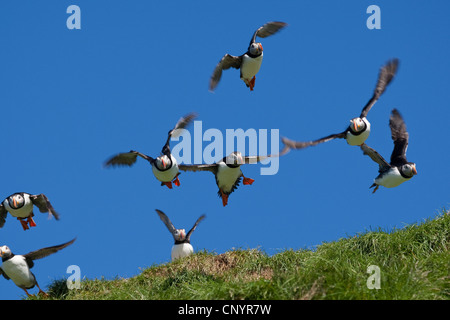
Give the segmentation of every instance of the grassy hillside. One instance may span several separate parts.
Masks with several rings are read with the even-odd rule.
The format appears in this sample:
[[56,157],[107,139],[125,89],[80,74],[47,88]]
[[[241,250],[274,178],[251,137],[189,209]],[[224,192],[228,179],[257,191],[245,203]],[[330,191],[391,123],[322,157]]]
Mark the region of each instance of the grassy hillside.
[[[287,250],[271,256],[257,249],[243,250],[238,249],[221,254],[199,252],[190,257],[171,263],[153,266],[145,270],[139,275],[128,279],[102,280],[82,280],[82,288],[78,290],[67,290],[64,278],[56,281],[49,288],[49,299],[228,299],[450,299],[450,215],[444,213],[430,220],[387,232],[380,230],[372,231],[328,243],[323,243],[314,250]],[[380,289],[368,289],[367,282],[370,274],[366,272],[369,265],[379,266],[381,278]]]

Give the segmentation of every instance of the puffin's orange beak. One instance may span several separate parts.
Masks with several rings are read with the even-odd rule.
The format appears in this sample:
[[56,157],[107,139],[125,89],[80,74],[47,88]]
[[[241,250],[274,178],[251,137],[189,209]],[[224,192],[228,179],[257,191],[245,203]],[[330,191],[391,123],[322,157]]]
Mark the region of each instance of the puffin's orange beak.
[[354,130],[357,131],[357,126],[356,121],[353,121]]
[[413,167],[413,172],[416,176],[417,174],[417,172],[415,164]]
[[163,168],[165,169],[166,168],[166,164],[163,158],[161,158],[161,160],[163,164]]
[[13,199],[13,206],[16,208],[17,207],[17,203],[15,197]]
[[263,48],[261,43],[259,43],[259,48],[260,46],[261,51],[263,51]]

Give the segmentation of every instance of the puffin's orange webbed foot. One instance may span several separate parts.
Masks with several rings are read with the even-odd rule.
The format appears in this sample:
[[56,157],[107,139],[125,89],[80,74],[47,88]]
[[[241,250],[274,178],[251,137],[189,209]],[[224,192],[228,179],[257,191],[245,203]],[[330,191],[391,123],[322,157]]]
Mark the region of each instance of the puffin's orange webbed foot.
[[36,224],[31,216],[27,218],[27,221],[30,227],[35,227],[36,225]]
[[27,221],[25,221],[21,219],[18,218],[18,219],[20,222],[23,228],[23,230],[25,230],[29,229]]
[[243,180],[243,184],[246,185],[251,185],[255,180],[253,179],[244,177]]
[[162,182],[162,185],[166,185],[169,189],[172,189],[172,182]]
[[252,92],[255,85],[255,76],[250,80],[249,85],[250,89]]
[[173,182],[174,184],[179,187],[180,186],[180,182],[178,176],[173,180]]
[[227,205],[228,201],[228,195],[224,193],[223,192],[221,189],[221,194],[223,206],[225,207]]

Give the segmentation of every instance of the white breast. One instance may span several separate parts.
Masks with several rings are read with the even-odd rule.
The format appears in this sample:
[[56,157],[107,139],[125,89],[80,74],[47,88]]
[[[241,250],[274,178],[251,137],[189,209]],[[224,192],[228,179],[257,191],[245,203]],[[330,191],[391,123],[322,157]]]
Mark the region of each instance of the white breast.
[[243,57],[243,60],[241,66],[241,75],[242,73],[241,79],[245,81],[245,82],[249,81],[258,73],[261,66],[262,61],[263,57],[262,53],[259,57],[253,58],[249,57],[246,53]]
[[193,254],[194,250],[191,244],[189,243],[183,243],[181,244],[176,244],[172,247],[171,256],[172,261],[176,260],[176,259],[185,257],[190,255]]
[[228,167],[224,162],[220,162],[219,165],[217,173],[217,177],[218,187],[223,191],[227,193],[230,192],[237,179],[242,176],[242,172],[240,168],[241,167],[232,168]]
[[32,288],[35,284],[35,277],[31,272],[27,265],[24,257],[19,255],[15,255],[15,256],[8,260],[4,262],[1,267],[8,277],[19,287],[27,289]]
[[346,136],[346,140],[348,144],[354,146],[358,146],[362,144],[366,141],[370,134],[370,123],[364,117],[363,120],[366,124],[366,130],[360,134],[358,135],[354,135],[349,131],[348,131]]
[[176,177],[179,172],[178,165],[176,159],[171,154],[172,167],[169,169],[165,171],[161,171],[157,169],[154,165],[152,165],[152,169],[153,173],[158,180],[162,182],[171,182]]
[[396,187],[409,179],[402,177],[399,171],[395,166],[394,168],[392,168],[387,172],[382,175],[382,176],[375,179],[375,183],[379,185],[381,185],[387,188],[391,188]]
[[14,209],[10,207],[7,198],[3,203],[6,209],[12,216],[21,218],[25,218],[29,216],[32,212],[33,210],[33,204],[28,194],[25,194],[24,197],[25,202],[23,206],[22,207],[18,209]]

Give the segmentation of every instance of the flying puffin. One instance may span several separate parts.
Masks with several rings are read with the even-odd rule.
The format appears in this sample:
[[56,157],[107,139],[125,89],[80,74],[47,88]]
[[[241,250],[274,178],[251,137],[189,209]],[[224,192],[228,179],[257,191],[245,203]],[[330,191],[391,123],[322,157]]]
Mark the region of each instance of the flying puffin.
[[179,258],[182,258],[190,255],[195,251],[190,243],[190,238],[193,232],[196,228],[199,223],[207,216],[204,215],[200,216],[197,220],[194,225],[186,235],[185,229],[176,229],[168,217],[161,210],[155,209],[160,218],[166,226],[172,235],[175,241],[174,245],[171,251],[171,260],[173,261]]
[[274,157],[273,155],[263,156],[249,156],[243,157],[240,151],[233,152],[216,163],[212,164],[206,164],[180,165],[179,169],[183,171],[211,171],[215,176],[216,183],[219,189],[218,194],[222,199],[223,206],[227,206],[229,195],[236,190],[240,183],[243,177],[243,185],[251,185],[255,180],[244,176],[241,170],[240,166],[244,164],[255,163],[270,157]]
[[287,24],[283,22],[268,22],[256,30],[253,35],[246,53],[240,56],[233,56],[229,54],[224,55],[215,68],[210,80],[209,86],[209,90],[212,91],[215,89],[219,82],[223,71],[232,67],[236,69],[240,69],[240,79],[244,81],[246,85],[252,92],[255,84],[255,76],[260,69],[263,57],[263,49],[262,44],[256,42],[256,37],[264,38],[277,33],[280,29],[284,28]]
[[176,137],[181,133],[181,129],[185,128],[192,120],[196,118],[196,113],[190,113],[179,120],[173,129],[169,131],[167,140],[162,149],[162,155],[156,158],[153,158],[149,156],[133,150],[129,152],[117,154],[104,163],[104,167],[117,166],[132,166],[136,161],[138,156],[148,161],[152,167],[153,173],[158,180],[161,181],[161,186],[165,185],[170,189],[172,189],[172,181],[176,186],[180,186],[180,182],[178,177],[179,173],[178,165],[176,160],[171,153],[170,146],[170,140],[172,137]]
[[2,259],[2,264],[0,268],[0,273],[5,279],[10,280],[10,279],[20,288],[24,290],[27,296],[31,296],[27,290],[37,286],[39,290],[39,294],[47,295],[39,286],[34,275],[30,270],[34,265],[34,260],[40,259],[48,256],[72,244],[76,239],[70,241],[63,244],[50,247],[43,248],[24,255],[16,255],[12,253],[9,247],[5,245],[0,247],[0,256]]
[[281,153],[283,154],[287,153],[290,149],[300,149],[312,146],[338,138],[341,139],[345,139],[349,145],[356,146],[362,145],[368,137],[370,133],[370,123],[367,119],[367,114],[383,93],[396,74],[399,62],[399,59],[392,59],[385,64],[380,70],[376,86],[372,96],[362,110],[360,116],[350,120],[350,125],[343,132],[336,134],[332,134],[317,140],[305,142],[297,142],[283,137],[282,140],[285,146]]
[[19,220],[24,230],[37,226],[32,217],[34,216],[33,209],[33,205],[37,206],[40,212],[44,213],[48,212],[49,219],[53,215],[57,221],[59,218],[59,214],[54,209],[47,197],[43,194],[35,195],[23,192],[15,193],[6,198],[0,205],[0,229],[4,226],[8,212]]
[[376,151],[364,143],[361,147],[364,154],[369,156],[374,161],[379,164],[379,174],[374,181],[370,188],[375,187],[373,192],[374,194],[380,185],[389,188],[395,187],[406,181],[410,180],[417,172],[415,163],[408,162],[406,158],[406,152],[408,145],[409,134],[406,130],[406,125],[400,113],[395,109],[393,109],[391,115],[389,123],[392,139],[394,143],[394,147],[389,164],[377,151]]

